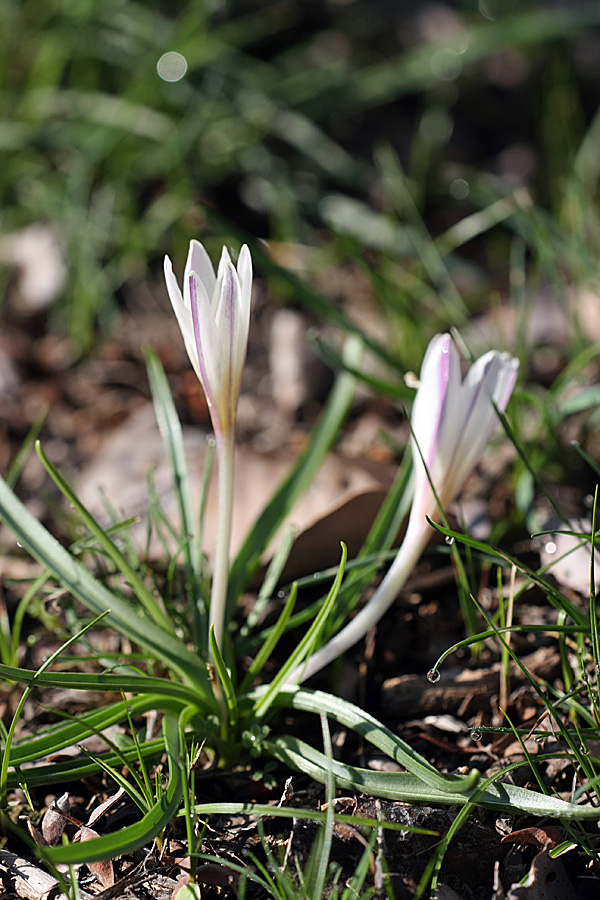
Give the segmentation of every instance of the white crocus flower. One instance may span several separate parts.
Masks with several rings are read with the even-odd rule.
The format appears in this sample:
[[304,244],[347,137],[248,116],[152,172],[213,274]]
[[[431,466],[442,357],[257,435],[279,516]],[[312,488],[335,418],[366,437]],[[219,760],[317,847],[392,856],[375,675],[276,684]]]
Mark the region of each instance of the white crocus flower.
[[234,427],[248,338],[252,281],[252,264],[248,246],[243,246],[240,252],[236,271],[224,246],[216,275],[209,257],[202,244],[191,240],[184,276],[182,293],[174,275],[170,259],[165,256],[164,269],[168,293],[179,323],[190,360],[205,392],[215,433]]
[[[414,493],[406,535],[392,566],[367,604],[343,629],[293,673],[291,680],[295,682],[307,679],[365,636],[371,627],[376,624],[394,601],[428,542],[431,532],[426,518],[434,519],[457,495],[480,458],[498,423],[497,410],[504,412],[513,390],[518,372],[518,360],[505,353],[490,351],[476,361],[462,381],[458,353],[449,334],[433,337],[423,361],[418,391],[414,402],[411,420],[414,475]],[[430,478],[437,494],[439,506],[431,486]]]
[[184,276],[182,293],[175,277],[170,259],[165,256],[164,269],[168,293],[179,324],[190,360],[205,392],[215,434],[219,475],[218,494],[218,518],[209,619],[214,626],[217,645],[222,644],[229,563],[233,495],[234,430],[249,331],[252,279],[252,264],[248,246],[243,246],[239,254],[237,270],[232,263],[228,251],[224,246],[216,275],[208,254],[200,242],[191,240]]

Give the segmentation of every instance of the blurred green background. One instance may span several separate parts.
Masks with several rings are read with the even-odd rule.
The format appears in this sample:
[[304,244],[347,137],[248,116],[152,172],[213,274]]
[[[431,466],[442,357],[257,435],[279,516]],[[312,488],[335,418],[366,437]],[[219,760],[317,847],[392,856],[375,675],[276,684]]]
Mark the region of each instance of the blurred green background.
[[[515,290],[510,273],[536,272],[556,283],[595,278],[600,241],[597,196],[600,80],[599,3],[525,3],[508,0],[444,3],[412,3],[389,0],[290,0],[271,2],[84,0],[3,0],[0,6],[1,123],[2,297],[14,276],[6,236],[35,223],[49,225],[64,255],[67,274],[50,307],[48,328],[69,336],[75,353],[87,353],[97,336],[109,330],[117,308],[147,303],[148,284],[158,283],[164,252],[182,263],[191,236],[207,237],[210,245],[247,238],[321,249],[314,266],[351,259],[367,269],[378,301],[393,312],[398,329],[418,337],[405,362],[418,360],[425,339],[418,317],[434,328],[457,324],[495,296]],[[271,290],[287,301],[311,300],[275,278]],[[257,267],[273,272],[258,254]]]

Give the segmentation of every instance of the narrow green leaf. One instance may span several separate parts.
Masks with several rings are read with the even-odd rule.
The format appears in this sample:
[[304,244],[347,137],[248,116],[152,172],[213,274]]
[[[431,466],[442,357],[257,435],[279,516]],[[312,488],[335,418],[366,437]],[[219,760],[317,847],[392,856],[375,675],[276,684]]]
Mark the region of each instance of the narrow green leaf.
[[214,624],[211,624],[209,634],[209,644],[212,657],[225,703],[227,714],[228,723],[231,728],[235,727],[238,718],[237,703],[237,697],[235,688],[220,651],[216,640]]
[[166,376],[156,352],[146,348],[145,353],[148,376],[158,425],[172,471],[180,518],[181,532],[185,540],[183,548],[186,571],[192,597],[192,622],[195,645],[203,651],[207,651],[207,614],[205,600],[202,596],[201,588],[202,580],[202,559],[200,542],[192,507],[190,487],[181,426]]
[[517,570],[527,576],[532,582],[540,587],[554,607],[564,610],[576,624],[585,629],[589,627],[588,619],[582,612],[552,585],[543,578],[534,570],[504,551],[494,548],[489,545],[476,540],[461,532],[457,532],[428,519],[429,524],[442,534],[478,551],[494,559],[501,560],[510,566],[514,566]]
[[[453,792],[464,792],[470,790],[478,782],[479,774],[475,769],[467,777],[443,776],[411,747],[372,716],[353,704],[327,693],[288,685],[281,688],[273,701],[274,706],[298,709],[319,715],[324,713],[350,729],[375,746],[418,778],[422,782],[437,790]],[[260,698],[270,687],[261,686],[253,691],[248,697]]]
[[[346,416],[354,395],[356,382],[353,376],[343,371],[338,377],[321,417],[311,432],[310,444],[296,462],[291,472],[277,490],[250,531],[231,568],[229,584],[227,619],[231,618],[231,610],[244,586],[256,571],[261,557],[269,542],[296,502],[308,488],[333,443]],[[354,365],[358,365],[362,352],[362,343],[357,337],[347,342],[344,358]]]
[[[20,784],[25,784],[29,787],[37,787],[68,782],[76,782],[99,772],[100,766],[99,761],[115,770],[122,766],[123,758],[128,767],[133,767],[141,759],[137,748],[132,747],[120,750],[119,754],[108,752],[104,754],[98,754],[98,763],[84,756],[73,759],[56,760],[47,765],[37,765],[33,767],[24,769],[18,767],[8,773],[8,789],[18,788]],[[141,758],[145,760],[159,762],[164,753],[164,741],[161,737],[149,742],[140,744]]]
[[179,752],[179,739],[177,718],[168,714],[163,721],[163,729],[169,766],[169,778],[166,788],[153,808],[137,823],[114,833],[83,842],[45,849],[39,853],[53,865],[82,863],[110,859],[138,849],[153,840],[169,823],[175,814],[182,798]]
[[63,495],[73,507],[86,527],[87,527],[116,568],[121,572],[145,610],[159,627],[172,634],[174,631],[172,623],[160,608],[151,592],[104,530],[79,499],[71,487],[44,454],[40,442],[36,441],[35,445],[37,454],[46,470]]
[[139,608],[132,606],[102,584],[43,527],[7,486],[4,480],[0,478],[0,517],[15,535],[19,543],[43,566],[49,569],[62,585],[66,588],[88,608],[98,615],[110,610],[108,622],[126,637],[146,648],[157,659],[161,659],[173,670],[178,672],[183,681],[194,686],[205,702],[215,705],[205,664],[176,637],[163,631]]
[[40,673],[35,671],[0,664],[0,676],[9,681],[21,684],[30,684],[35,683],[42,686],[73,690],[96,690],[110,692],[124,692],[142,694],[161,694],[166,697],[179,698],[183,703],[198,703],[197,694],[188,687],[169,680],[151,676],[125,673],[120,674],[106,673],[46,672]]
[[240,630],[241,637],[245,637],[255,628],[275,590],[292,549],[297,531],[293,525],[286,528],[279,544],[270,562],[264,579],[254,604]]
[[132,716],[142,715],[151,710],[177,714],[183,705],[180,700],[157,695],[151,694],[132,698],[125,702],[121,701],[81,715],[77,720],[50,726],[36,735],[14,745],[11,755],[11,765],[19,766],[29,762],[38,761],[45,756],[57,753],[61,750],[79,742],[88,737],[91,731],[102,730],[126,720],[128,709]]
[[[537,816],[547,816],[564,819],[599,820],[600,812],[597,808],[577,806],[557,798],[540,794],[512,785],[497,782],[482,790],[477,786],[466,792],[438,790],[420,780],[417,776],[408,773],[380,772],[349,766],[334,760],[331,763],[338,786],[387,799],[410,803],[434,803],[463,805],[472,802],[476,805],[492,809],[513,812],[518,811]],[[324,784],[328,776],[326,756],[297,738],[289,736],[283,736],[265,743],[265,750],[283,762]]]
[[[325,822],[327,813],[322,811],[290,807],[238,802],[218,802],[198,804],[193,807],[194,811],[198,816],[221,815],[228,815],[263,816],[277,818],[306,820],[310,821]],[[437,832],[430,830],[379,819],[375,820],[359,816],[334,813],[334,822],[348,824],[358,827],[381,828],[389,830],[436,836]]]
[[75,643],[88,631],[96,625],[107,613],[103,613],[90,622],[73,635],[47,658],[39,669],[34,673],[33,677],[23,693],[15,710],[5,742],[5,746],[2,754],[0,768],[0,808],[5,810],[7,795],[7,780],[8,768],[11,761],[11,754],[14,735],[21,713],[33,687],[46,670],[56,661],[62,652]]
[[[97,769],[105,772],[119,787],[123,788],[132,801],[134,802],[143,814],[149,812],[149,807],[142,793],[125,777],[117,766],[123,765],[123,753],[115,754],[118,758],[118,763],[116,767],[99,754],[95,754],[84,748],[83,752],[88,759],[95,765]],[[140,761],[139,748],[136,746],[134,760]]]
[[244,694],[250,687],[260,673],[271,656],[274,650],[286,629],[286,626],[294,608],[297,597],[297,584],[294,583],[284,606],[275,625],[268,634],[251,664],[243,680],[239,690],[240,694]]
[[256,717],[264,716],[275,700],[282,687],[286,682],[301,666],[304,661],[314,650],[315,644],[318,640],[337,599],[344,575],[347,552],[346,546],[342,543],[342,557],[336,578],[323,605],[308,630],[283,664],[256,704],[254,712]]

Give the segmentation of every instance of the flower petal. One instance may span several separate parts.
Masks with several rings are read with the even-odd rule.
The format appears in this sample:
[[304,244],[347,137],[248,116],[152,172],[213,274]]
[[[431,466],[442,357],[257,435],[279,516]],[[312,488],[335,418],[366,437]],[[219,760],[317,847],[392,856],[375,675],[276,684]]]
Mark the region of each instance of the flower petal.
[[[408,529],[422,529],[426,517],[434,512],[436,503],[429,479],[431,478],[438,492],[444,480],[448,454],[440,453],[440,444],[443,437],[444,421],[448,402],[453,403],[457,389],[460,385],[460,373],[458,355],[448,334],[434,336],[428,347],[421,368],[419,388],[413,405],[411,421],[415,486]],[[445,443],[452,439],[450,435],[446,434]]]
[[202,283],[209,298],[212,298],[216,283],[216,278],[213,265],[203,245],[198,240],[191,240],[184,275],[184,290],[187,294],[188,305],[189,303],[189,277],[191,272],[194,271]]
[[415,490],[409,523],[410,531],[422,529],[425,515],[435,515],[436,501],[428,478],[432,479],[442,507],[450,503],[462,488],[471,471],[477,463],[498,423],[495,405],[504,412],[514,386],[518,371],[518,361],[507,354],[491,351],[480,358],[470,368],[465,379],[461,382],[458,354],[449,335],[437,335],[430,343],[423,362],[419,388],[414,402],[411,423],[414,444],[420,449],[423,459],[414,447]]
[[[210,301],[205,288],[196,273],[192,271],[189,277],[189,288],[195,343],[198,359],[199,377],[205,392],[213,416],[219,408],[218,397],[223,388],[223,369],[221,343],[214,319]],[[213,424],[216,429],[221,422],[215,422],[213,417]]]
[[468,372],[464,385],[466,396],[463,426],[459,449],[450,474],[446,488],[449,495],[454,496],[461,490],[470,473],[479,460],[499,422],[494,403],[503,412],[508,402],[518,374],[518,361],[506,354],[491,351],[476,361]]
[[189,358],[196,373],[200,379],[194,334],[193,323],[190,310],[186,306],[172,269],[172,263],[167,255],[164,261],[164,271],[168,294],[178,322]]

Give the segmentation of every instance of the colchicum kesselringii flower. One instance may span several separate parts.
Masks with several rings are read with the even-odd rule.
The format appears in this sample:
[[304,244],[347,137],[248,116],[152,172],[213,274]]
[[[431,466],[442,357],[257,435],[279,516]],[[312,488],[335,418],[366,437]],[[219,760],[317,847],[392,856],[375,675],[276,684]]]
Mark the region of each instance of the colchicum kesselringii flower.
[[233,495],[234,430],[249,331],[252,279],[252,264],[248,246],[242,246],[236,270],[224,246],[216,275],[207,252],[197,240],[191,240],[184,276],[182,293],[175,277],[170,259],[165,257],[164,269],[167,288],[184,340],[190,360],[205,392],[215,434],[219,474],[218,491],[219,509],[209,619],[214,626],[217,645],[222,643],[229,560]]
[[458,353],[449,334],[433,337],[423,361],[418,391],[414,401],[411,419],[414,477],[414,492],[407,530],[395,560],[374,595],[352,621],[293,673],[292,681],[306,680],[362,638],[390,607],[419,558],[432,533],[426,518],[435,519],[454,500],[481,456],[498,422],[497,410],[504,412],[513,390],[518,372],[518,360],[505,353],[490,351],[476,361],[462,381]]

